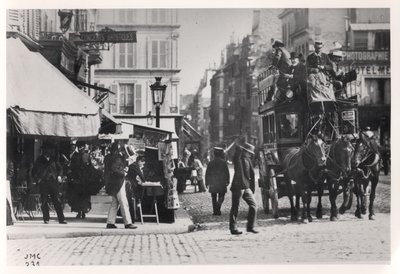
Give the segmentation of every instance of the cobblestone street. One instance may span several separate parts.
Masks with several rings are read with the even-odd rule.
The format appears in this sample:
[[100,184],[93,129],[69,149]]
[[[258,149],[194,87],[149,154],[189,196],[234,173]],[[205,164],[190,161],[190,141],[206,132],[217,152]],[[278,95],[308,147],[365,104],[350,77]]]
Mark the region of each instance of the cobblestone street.
[[[365,220],[355,220],[351,217],[343,219],[339,222],[319,221],[306,225],[298,223],[294,224],[283,220],[277,222],[272,220],[263,222],[258,235],[244,233],[240,236],[232,236],[227,229],[215,229],[175,235],[169,234],[159,235],[115,236],[51,239],[14,240],[8,241],[8,265],[24,266],[33,262],[41,266],[58,265],[97,265],[166,264],[259,264],[323,262],[362,262],[366,263],[377,262],[383,263],[390,260],[390,235],[388,214],[379,214],[377,220],[373,222]],[[27,254],[40,254],[38,259],[24,259]]]
[[[348,213],[341,215],[338,222],[330,222],[328,214],[321,219],[308,224],[290,222],[285,198],[279,201],[282,208],[281,217],[276,220],[265,214],[259,206],[257,229],[261,232],[257,235],[245,233],[237,237],[230,234],[228,228],[228,216],[231,202],[229,191],[224,204],[222,216],[211,216],[210,193],[194,193],[191,185],[181,197],[182,206],[186,208],[195,222],[200,224],[195,232],[182,234],[120,235],[113,236],[49,239],[7,240],[8,265],[24,266],[28,264],[51,265],[97,265],[206,264],[263,264],[327,262],[345,263],[358,262],[369,263],[373,262],[384,263],[390,261],[390,216],[388,208],[390,201],[390,182],[383,180],[377,190],[377,220],[371,222],[366,218],[360,220],[355,218],[353,209]],[[242,201],[240,210],[239,225],[241,230],[245,231],[246,206]],[[24,259],[35,254],[40,254],[38,259]],[[328,198],[324,197],[325,214],[328,207]],[[260,206],[260,195],[257,189],[257,199]]]
[[[231,193],[228,186],[228,191],[225,196],[225,200],[222,206],[222,216],[212,216],[212,209],[211,196],[208,192],[198,193],[194,193],[194,187],[188,184],[185,192],[180,195],[180,199],[182,206],[188,210],[190,216],[192,216],[193,222],[201,225],[205,228],[210,226],[223,225],[220,227],[228,228],[229,214],[231,206]],[[390,213],[390,176],[385,176],[381,174],[380,178],[380,182],[377,187],[374,210],[379,213]],[[265,214],[262,207],[261,192],[256,183],[256,191],[255,195],[258,208],[257,217],[258,220],[266,220],[272,218],[271,214]],[[285,218],[290,216],[290,205],[287,197],[283,197],[279,199],[279,216]],[[330,204],[328,196],[326,194],[322,199],[323,211],[324,215],[323,218],[328,219]],[[241,199],[239,211],[239,220],[245,220],[247,215],[248,208],[245,202]],[[313,196],[311,204],[311,213],[314,218],[317,202],[317,197]],[[345,215],[354,216],[356,202],[354,198],[352,207]],[[342,201],[342,195],[339,195],[337,199],[337,204],[340,205]],[[234,172],[232,166],[230,166],[230,175],[232,179]],[[257,168],[255,171],[256,177],[256,181],[258,180],[259,172]]]

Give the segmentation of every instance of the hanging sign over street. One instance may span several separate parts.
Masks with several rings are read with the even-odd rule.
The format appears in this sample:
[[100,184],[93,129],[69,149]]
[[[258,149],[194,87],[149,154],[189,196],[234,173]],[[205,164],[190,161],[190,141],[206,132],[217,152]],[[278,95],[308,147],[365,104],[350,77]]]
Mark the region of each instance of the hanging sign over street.
[[136,31],[115,31],[109,28],[104,29],[97,32],[81,32],[76,36],[74,40],[79,38],[79,42],[86,43],[135,43],[137,42],[136,35]]

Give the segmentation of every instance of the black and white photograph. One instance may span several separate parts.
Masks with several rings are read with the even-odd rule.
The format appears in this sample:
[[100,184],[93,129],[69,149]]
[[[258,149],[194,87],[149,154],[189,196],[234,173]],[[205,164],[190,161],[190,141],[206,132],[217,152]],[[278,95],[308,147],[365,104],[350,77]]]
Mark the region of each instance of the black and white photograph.
[[3,164],[6,180],[5,236],[6,274],[32,270],[39,272],[45,267],[96,266],[213,266],[256,265],[265,272],[270,265],[366,265],[380,273],[386,273],[399,249],[392,236],[398,227],[392,218],[392,200],[397,199],[392,187],[392,165],[395,122],[391,116],[392,89],[391,68],[393,42],[394,11],[388,0],[380,6],[333,6],[292,4],[281,8],[258,5],[234,8],[227,3],[222,7],[143,6],[132,2],[129,6],[83,7],[59,4],[48,7],[16,6],[10,0],[5,12],[4,96],[6,104]]

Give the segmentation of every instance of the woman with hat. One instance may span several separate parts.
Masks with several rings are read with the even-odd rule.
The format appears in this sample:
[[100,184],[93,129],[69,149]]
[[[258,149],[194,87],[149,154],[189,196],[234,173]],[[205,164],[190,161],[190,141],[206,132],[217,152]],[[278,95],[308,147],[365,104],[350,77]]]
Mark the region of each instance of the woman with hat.
[[205,177],[205,181],[206,187],[208,187],[212,197],[213,215],[221,215],[221,207],[224,200],[225,195],[227,191],[227,187],[229,184],[229,179],[230,179],[228,166],[224,158],[224,149],[219,147],[214,147],[214,158],[207,166]]
[[78,151],[75,153],[73,155],[70,162],[68,178],[68,201],[72,212],[77,212],[76,218],[80,218],[84,219],[91,208],[90,195],[88,186],[92,183],[93,177],[93,170],[94,168],[90,160],[89,145],[84,142],[77,142]]
[[258,233],[254,228],[256,217],[256,204],[254,196],[255,188],[255,177],[253,165],[251,159],[254,154],[255,147],[247,142],[242,146],[237,146],[233,160],[234,164],[234,175],[231,187],[232,197],[232,206],[230,214],[230,219],[229,226],[231,234],[238,235],[243,233],[237,229],[237,219],[240,201],[242,197],[249,206],[249,210],[247,218],[247,232]]
[[[291,73],[291,67],[290,54],[284,46],[283,42],[279,40],[275,40],[272,45],[273,50],[274,48],[275,54],[272,63],[272,65],[278,69],[279,73],[279,77],[277,81],[278,90],[276,96],[276,101],[281,101],[285,100],[286,89],[288,85],[288,79],[284,76]],[[267,98],[268,101],[271,98]]]

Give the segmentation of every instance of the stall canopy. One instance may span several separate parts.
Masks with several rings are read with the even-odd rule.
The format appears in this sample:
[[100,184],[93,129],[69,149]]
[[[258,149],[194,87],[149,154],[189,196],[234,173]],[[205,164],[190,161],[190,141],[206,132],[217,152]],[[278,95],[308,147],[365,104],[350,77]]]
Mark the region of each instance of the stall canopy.
[[99,105],[94,102],[71,82],[56,68],[52,65],[39,53],[30,51],[19,38],[9,38],[6,45],[7,49],[7,105],[9,120],[11,127],[16,133],[21,135],[78,138],[83,138],[94,137],[98,135],[100,126],[100,118]]

